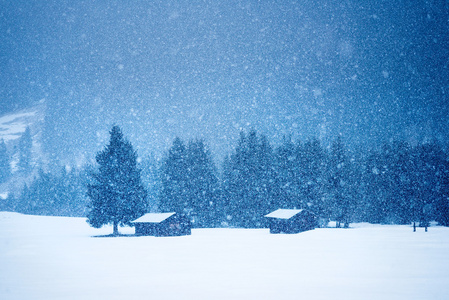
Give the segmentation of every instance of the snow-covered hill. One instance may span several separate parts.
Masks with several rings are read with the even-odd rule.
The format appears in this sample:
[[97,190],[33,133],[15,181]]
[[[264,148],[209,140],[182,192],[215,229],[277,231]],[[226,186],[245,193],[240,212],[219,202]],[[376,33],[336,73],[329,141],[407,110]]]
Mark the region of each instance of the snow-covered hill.
[[11,161],[11,167],[13,175],[9,181],[3,184],[0,184],[0,192],[4,198],[11,192],[19,192],[24,183],[30,181],[34,176],[34,172],[30,173],[26,176],[16,173],[17,169],[17,165],[19,158],[18,148],[17,146],[27,127],[29,127],[32,137],[32,153],[31,162],[33,167],[43,167],[46,163],[46,157],[42,148],[42,136],[44,121],[46,110],[46,104],[44,100],[42,100],[35,105],[25,109],[1,115],[0,118],[0,141],[3,140],[6,144]]
[[26,127],[34,123],[34,119],[36,118],[36,111],[28,111],[30,112],[25,112],[10,114],[0,117],[0,138],[7,142],[12,140],[19,139],[25,131]]
[[0,115],[0,140],[3,139],[6,143],[11,142],[20,138],[25,131],[28,125],[32,130],[34,132],[38,131],[41,127],[42,123],[44,119],[45,111],[45,100],[42,100],[37,104],[33,106],[26,109],[2,115]]
[[[4,140],[10,152],[14,155],[14,146],[16,146],[18,141],[24,133],[27,127],[29,127],[31,131],[33,142],[33,160],[38,161],[42,160],[41,142],[42,134],[42,130],[45,114],[45,101],[43,100],[38,104],[26,109],[6,114],[0,116],[0,140]],[[13,158],[13,165],[15,163]]]
[[[191,236],[162,238],[150,237],[95,237],[111,233],[112,229],[108,227],[100,229],[90,228],[83,218],[42,217],[0,212],[0,299],[210,299],[331,299],[335,300],[368,299],[396,300],[429,299],[446,299],[449,294],[449,228],[431,227],[427,233],[420,229],[416,232],[409,226],[386,226],[363,224],[356,224],[350,229],[325,228],[292,235],[270,235],[268,230],[222,229],[194,229]],[[121,231],[132,234],[135,230],[128,228]]]

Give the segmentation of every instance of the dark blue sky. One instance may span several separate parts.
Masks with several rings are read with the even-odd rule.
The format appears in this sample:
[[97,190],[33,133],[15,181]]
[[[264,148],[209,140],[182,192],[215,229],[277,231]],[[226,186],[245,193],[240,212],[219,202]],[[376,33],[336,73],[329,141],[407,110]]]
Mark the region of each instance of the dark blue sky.
[[326,142],[341,134],[349,145],[376,145],[394,138],[403,138],[413,143],[430,139],[448,140],[449,46],[448,1],[355,1],[308,0],[302,1],[167,1],[0,1],[0,52],[1,82],[0,89],[1,113],[28,106],[45,98],[49,118],[46,125],[49,150],[62,154],[76,152],[78,148],[94,152],[103,145],[112,123],[120,124],[140,153],[165,151],[176,135],[185,139],[204,137],[215,155],[220,156],[232,150],[240,129],[255,128],[276,143],[286,134],[301,139],[317,137]]

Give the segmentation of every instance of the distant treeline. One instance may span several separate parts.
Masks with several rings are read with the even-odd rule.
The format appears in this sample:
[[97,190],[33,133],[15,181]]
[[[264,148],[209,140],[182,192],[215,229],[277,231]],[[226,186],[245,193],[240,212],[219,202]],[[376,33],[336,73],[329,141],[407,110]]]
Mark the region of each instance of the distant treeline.
[[10,193],[0,210],[5,210],[37,215],[70,216],[79,217],[87,215],[88,200],[86,196],[86,186],[89,179],[87,170],[68,171],[61,166],[60,170],[51,172],[44,172],[41,168],[37,173],[33,181],[29,184],[25,184],[21,191],[14,193]]
[[[172,146],[161,160],[143,158],[140,164],[142,179],[147,188],[149,206],[153,210],[178,212],[190,216],[195,227],[265,227],[264,215],[277,208],[306,208],[312,211],[324,222],[334,220],[345,227],[351,222],[405,224],[415,221],[425,223],[434,220],[445,226],[449,226],[449,163],[446,151],[436,142],[412,146],[403,141],[390,142],[385,144],[378,150],[360,152],[347,150],[341,137],[336,138],[330,147],[325,147],[316,139],[295,142],[286,137],[279,147],[273,147],[266,137],[253,130],[241,133],[234,151],[226,157],[218,169],[204,140],[191,140],[186,143],[179,138],[175,139]],[[10,196],[0,209],[9,210],[32,214],[85,216],[87,211],[86,187],[89,181],[89,168],[69,172],[62,168],[56,173],[39,172],[34,181],[20,192]]]
[[435,220],[444,225],[449,225],[449,164],[447,154],[438,143],[428,143],[414,147],[402,141],[384,144],[379,151],[369,151],[365,153],[348,152],[341,138],[336,138],[329,148],[323,147],[317,139],[304,142],[294,142],[286,138],[279,147],[273,149],[266,137],[254,131],[247,133],[242,132],[233,153],[224,159],[221,172],[217,172],[206,146],[202,140],[191,141],[186,145],[179,139],[175,140],[160,168],[161,186],[159,197],[159,208],[164,211],[169,210],[189,214],[197,226],[217,226],[258,227],[265,226],[264,215],[277,208],[307,208],[316,214],[324,222],[334,220],[345,226],[354,221],[375,223],[406,224],[415,221],[423,223]]

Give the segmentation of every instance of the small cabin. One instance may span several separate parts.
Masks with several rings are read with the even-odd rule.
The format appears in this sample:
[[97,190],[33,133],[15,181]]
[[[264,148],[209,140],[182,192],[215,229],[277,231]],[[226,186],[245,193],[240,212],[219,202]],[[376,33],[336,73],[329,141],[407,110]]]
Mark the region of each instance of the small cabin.
[[168,213],[148,213],[137,219],[131,222],[135,224],[135,234],[141,236],[176,236],[191,235],[191,223],[189,219],[185,216],[172,212]]
[[279,233],[285,233],[292,234],[301,232],[309,230],[316,228],[318,224],[318,220],[315,214],[305,209],[279,209],[274,211],[269,214],[265,215],[269,222],[270,233],[276,234]]

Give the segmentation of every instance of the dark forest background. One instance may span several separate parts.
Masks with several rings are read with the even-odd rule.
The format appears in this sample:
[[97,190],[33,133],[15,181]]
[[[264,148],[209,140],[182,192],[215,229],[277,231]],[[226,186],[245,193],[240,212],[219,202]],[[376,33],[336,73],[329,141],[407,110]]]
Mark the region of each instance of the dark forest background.
[[[263,216],[273,210],[280,208],[306,208],[315,213],[324,225],[331,219],[346,227],[352,222],[364,222],[388,224],[406,224],[414,221],[425,223],[436,221],[442,225],[449,226],[449,162],[447,152],[437,141],[412,146],[404,141],[390,141],[375,150],[350,150],[345,145],[345,137],[337,136],[330,146],[324,147],[319,140],[294,141],[286,136],[281,144],[273,146],[267,138],[255,130],[241,132],[234,149],[220,164],[216,163],[206,142],[201,139],[185,141],[177,137],[162,159],[149,156],[138,159],[142,180],[148,192],[148,206],[150,211],[175,211],[189,216],[195,227],[242,227],[249,228],[266,226]],[[8,197],[0,209],[40,215],[75,216],[86,216],[88,201],[86,190],[96,166],[90,165],[80,169],[61,167],[50,172],[34,169],[29,163],[30,135],[24,134],[18,149],[21,154],[16,174],[34,174],[33,179],[20,190]],[[0,143],[0,181],[14,180],[10,168],[10,159],[4,143]]]

